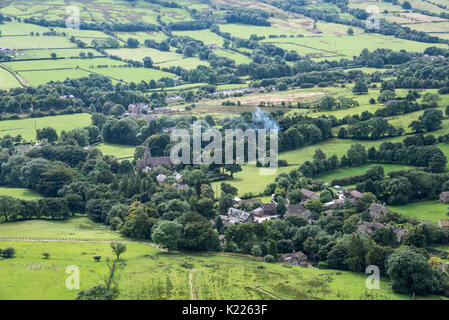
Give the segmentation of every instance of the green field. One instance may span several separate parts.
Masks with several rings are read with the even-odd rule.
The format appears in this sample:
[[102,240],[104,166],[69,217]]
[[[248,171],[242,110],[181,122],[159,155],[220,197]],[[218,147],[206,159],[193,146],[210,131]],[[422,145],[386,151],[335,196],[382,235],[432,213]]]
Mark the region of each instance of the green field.
[[239,196],[250,192],[257,195],[263,192],[268,184],[274,182],[276,176],[283,172],[288,172],[297,167],[295,166],[283,167],[279,167],[275,173],[271,175],[261,175],[260,168],[250,165],[242,165],[242,171],[234,174],[234,179],[230,180],[215,182],[211,184],[214,191],[217,196],[221,195],[220,194],[220,184],[223,182],[228,183],[238,188]]
[[[55,53],[59,58],[78,58],[80,53],[83,52],[87,55],[89,52],[97,56],[102,56],[98,51],[91,49],[87,49],[70,48],[66,49],[44,50],[23,50],[22,52],[23,56],[20,56],[16,59],[40,59],[51,58],[51,53]],[[40,65],[40,62],[36,64]]]
[[100,223],[96,223],[86,217],[75,217],[62,220],[34,220],[14,222],[2,223],[0,225],[0,239],[56,239],[60,240],[64,239],[79,240],[107,240],[124,239],[119,233],[110,230],[110,228]]
[[195,57],[185,58],[184,55],[173,52],[165,52],[157,50],[158,49],[140,47],[135,49],[125,48],[113,49],[107,50],[107,53],[111,55],[120,57],[124,59],[129,59],[137,61],[142,61],[146,57],[150,57],[153,61],[154,64],[162,68],[167,67],[174,66],[178,66],[182,67],[186,69],[193,69],[200,65],[209,65],[208,61],[203,61]]
[[380,164],[371,163],[356,167],[344,168],[336,170],[332,172],[317,176],[316,179],[325,181],[329,183],[334,179],[340,179],[353,176],[361,175],[365,174],[367,169],[372,165],[381,165],[384,169],[385,174],[392,171],[398,171],[403,170],[412,169],[413,167],[396,164]]
[[[286,268],[280,264],[267,264],[254,258],[235,255],[231,256],[207,254],[168,254],[161,252],[146,244],[127,243],[128,251],[123,255],[115,276],[120,293],[119,299],[229,299],[236,300],[259,299],[271,299],[275,296],[284,299],[306,300],[315,299],[410,299],[409,295],[399,295],[393,293],[388,282],[382,279],[380,290],[365,290],[366,275],[340,271],[296,267]],[[0,277],[0,299],[75,299],[77,290],[66,289],[66,269],[70,264],[79,267],[81,290],[100,283],[107,274],[107,267],[104,259],[113,257],[108,243],[25,242],[0,242],[0,247],[12,246],[16,249],[16,257],[8,260],[0,260],[0,270],[9,277]],[[184,261],[194,265],[192,269],[187,269],[180,266]],[[96,255],[102,256],[102,262],[95,262],[92,257]],[[42,259],[42,252],[50,253],[50,259]],[[192,289],[189,283],[190,276],[192,280]],[[259,289],[269,292],[270,296]]]
[[35,141],[36,137],[36,129],[40,129],[46,127],[53,127],[58,133],[65,129],[67,131],[75,128],[87,126],[91,124],[90,114],[83,113],[81,114],[77,114],[54,116],[38,118],[31,118],[16,120],[8,120],[0,121],[0,137],[8,134],[12,136],[16,136],[20,134],[25,141]]
[[69,78],[77,78],[88,77],[90,73],[82,70],[72,69],[68,69],[66,70],[54,70],[28,71],[18,72],[18,74],[27,80],[31,85],[36,86],[42,85],[52,81],[56,82],[57,81],[63,81]]
[[[343,57],[351,60],[354,56],[358,56],[364,48],[368,49],[371,51],[382,48],[388,48],[396,51],[405,50],[413,52],[423,52],[429,45],[428,43],[424,43],[401,39],[390,36],[384,36],[376,34],[362,34],[351,36],[337,36],[330,34],[323,34],[322,36],[316,37],[267,39],[263,42],[273,42],[278,46],[282,47],[282,44],[296,45],[308,49],[312,48],[313,49],[322,51],[322,58],[332,56],[334,56],[339,59]],[[444,45],[435,45],[438,46],[444,47]],[[301,50],[297,52],[301,55]]]
[[101,143],[101,144],[94,146],[101,151],[103,155],[110,155],[120,159],[126,158],[130,158],[127,160],[132,160],[134,155],[135,147],[136,146],[122,145],[106,143]]
[[58,36],[44,36],[21,36],[13,37],[15,36],[7,37],[0,37],[0,46],[1,46],[13,49],[38,49],[71,48],[76,48],[76,45],[68,40],[67,38]]
[[446,212],[448,212],[448,205],[437,201],[423,201],[421,202],[416,202],[400,206],[388,206],[392,211],[400,213],[410,218],[415,218],[419,221],[426,220],[431,220],[436,223],[439,219],[447,219],[449,218]]
[[0,196],[9,196],[15,198],[26,200],[32,200],[39,199],[42,197],[41,196],[32,190],[24,188],[18,188],[0,187]]
[[12,88],[21,87],[21,86],[19,82],[11,73],[6,70],[2,68],[0,68],[0,88],[3,89],[8,89]]

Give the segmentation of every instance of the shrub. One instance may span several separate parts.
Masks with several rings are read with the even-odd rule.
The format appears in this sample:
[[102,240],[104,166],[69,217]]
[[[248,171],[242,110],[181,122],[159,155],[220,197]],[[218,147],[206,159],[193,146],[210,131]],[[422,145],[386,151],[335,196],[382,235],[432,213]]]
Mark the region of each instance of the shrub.
[[324,261],[319,261],[317,267],[320,269],[324,269],[328,268],[328,264]]
[[93,259],[97,262],[99,262],[101,260],[101,256],[94,256]]
[[3,258],[7,259],[5,258],[12,258],[15,254],[15,249],[10,247],[7,248],[2,250],[0,248],[0,254]]
[[50,255],[49,253],[45,252],[43,253],[42,254],[44,258],[45,259],[49,259]]
[[264,261],[267,263],[273,263],[275,262],[275,258],[271,255],[267,255],[264,257]]

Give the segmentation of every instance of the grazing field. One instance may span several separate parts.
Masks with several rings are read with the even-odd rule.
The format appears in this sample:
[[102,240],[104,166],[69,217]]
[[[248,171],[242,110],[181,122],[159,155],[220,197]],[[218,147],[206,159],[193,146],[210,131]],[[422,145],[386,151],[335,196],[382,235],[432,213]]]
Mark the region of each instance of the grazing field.
[[0,196],[8,196],[19,199],[28,200],[34,200],[42,198],[40,195],[32,190],[24,188],[18,188],[0,187]]
[[46,84],[52,81],[56,82],[57,81],[63,81],[69,78],[76,78],[87,77],[90,73],[82,70],[72,69],[65,69],[63,70],[50,70],[30,71],[26,71],[18,72],[18,74],[27,80],[31,85],[36,86]]
[[[123,254],[114,277],[120,291],[119,299],[195,299],[231,299],[235,300],[258,299],[295,299],[299,300],[320,299],[411,299],[408,295],[393,294],[389,283],[382,279],[379,290],[367,290],[365,286],[366,276],[349,272],[298,267],[294,266],[287,268],[280,264],[267,264],[257,259],[239,255],[209,254],[169,254],[159,251],[147,244],[127,243],[127,252]],[[17,256],[12,259],[0,260],[0,270],[9,277],[0,277],[0,299],[75,299],[78,290],[66,289],[66,266],[74,265],[80,268],[80,289],[86,289],[96,284],[100,284],[107,274],[106,258],[114,258],[108,243],[22,242],[0,242],[0,247],[15,247]],[[93,256],[102,256],[102,261],[95,263]],[[43,259],[42,252],[50,253],[50,259]],[[186,262],[193,266],[183,267]],[[192,288],[188,279],[192,279]]]
[[[37,33],[36,32],[42,33],[47,32],[50,30],[46,27],[39,26],[37,25],[18,22],[6,22],[1,25],[0,26],[0,31],[2,32],[2,36],[19,36],[17,35],[25,36],[29,36],[31,32]],[[2,7],[2,13],[4,13],[4,9]]]
[[397,171],[404,170],[413,169],[414,167],[397,164],[382,164],[370,163],[361,166],[355,167],[343,168],[332,172],[317,176],[316,179],[325,181],[329,183],[335,179],[340,179],[353,176],[361,175],[365,174],[368,168],[373,165],[381,165],[384,169],[385,174],[392,171]]
[[448,204],[440,203],[442,202],[434,201],[428,201],[416,202],[400,206],[389,206],[390,210],[400,213],[410,218],[415,218],[419,221],[426,220],[430,220],[436,223],[439,219],[448,219],[448,215],[446,214],[449,210],[448,209]]
[[31,118],[16,120],[8,120],[0,121],[0,136],[3,136],[7,134],[14,136],[21,135],[25,141],[35,141],[36,137],[36,129],[40,129],[46,127],[52,127],[59,133],[63,130],[71,130],[75,128],[87,126],[91,124],[91,119],[90,114],[84,113],[80,114],[53,116],[38,118]]
[[21,87],[21,85],[17,79],[8,71],[2,68],[0,68],[0,88],[3,89],[8,89],[12,88]]
[[223,182],[228,183],[238,188],[239,196],[250,192],[254,195],[261,194],[265,190],[266,186],[274,181],[277,175],[283,172],[289,172],[297,166],[279,167],[275,173],[271,175],[262,175],[259,167],[248,165],[244,165],[241,172],[234,173],[234,179],[216,182],[214,182],[211,184],[214,191],[217,196],[221,195],[220,194],[220,184]]
[[102,143],[94,147],[99,149],[103,154],[104,155],[111,155],[119,159],[127,158],[128,160],[132,160],[133,156],[134,156],[135,146],[122,145],[106,143]]
[[119,233],[110,230],[110,228],[100,223],[96,223],[87,217],[74,217],[63,220],[34,220],[14,222],[2,223],[0,225],[0,239],[37,239],[78,240],[106,240],[123,239],[123,236]]
[[186,69],[193,69],[200,65],[209,65],[208,61],[203,61],[195,57],[184,58],[184,55],[173,52],[166,52],[151,48],[145,48],[141,47],[136,49],[125,48],[113,49],[107,50],[107,53],[111,55],[120,57],[124,59],[129,59],[137,61],[142,61],[146,57],[150,57],[153,61],[154,64],[162,68],[167,67],[174,66],[178,66],[182,67]]
[[231,51],[232,50],[216,49],[218,50],[214,50],[213,53],[219,56],[225,57],[235,61],[236,64],[246,64],[251,63],[252,60],[248,57],[244,55],[237,52]]
[[115,35],[120,39],[124,41],[125,41],[129,38],[133,38],[138,40],[142,46],[144,44],[145,40],[151,39],[156,41],[159,42],[163,41],[167,39],[167,37],[164,33],[160,32],[115,32]]
[[178,36],[188,36],[197,40],[202,41],[205,45],[209,45],[214,44],[220,47],[222,47],[223,46],[224,38],[223,38],[215,33],[214,33],[209,30],[199,30],[192,33],[191,31],[176,31],[172,33]]
[[58,36],[18,36],[16,37],[13,36],[9,37],[0,37],[0,46],[1,46],[13,49],[38,49],[71,48],[76,48],[76,45],[68,40],[67,38]]
[[[55,53],[58,58],[79,58],[80,53],[86,53],[84,54],[92,53],[95,57],[104,56],[97,51],[92,49],[87,49],[69,48],[67,49],[59,49],[48,51],[50,50],[23,50],[20,52],[24,55],[17,57],[17,60],[26,59],[46,59],[44,58],[51,59],[51,53]],[[37,65],[41,62],[35,62]]]
[[[391,49],[396,51],[405,50],[413,52],[423,52],[429,45],[428,43],[424,43],[401,39],[390,36],[384,36],[376,34],[362,34],[351,36],[346,35],[342,36],[338,36],[325,34],[317,37],[291,38],[266,39],[264,42],[273,42],[279,46],[283,43],[297,45],[322,51],[323,58],[331,55],[337,57],[338,59],[343,58],[351,59],[355,56],[358,56],[364,48],[368,49],[372,51],[376,49],[385,48]],[[435,44],[437,46],[444,47],[444,45]]]

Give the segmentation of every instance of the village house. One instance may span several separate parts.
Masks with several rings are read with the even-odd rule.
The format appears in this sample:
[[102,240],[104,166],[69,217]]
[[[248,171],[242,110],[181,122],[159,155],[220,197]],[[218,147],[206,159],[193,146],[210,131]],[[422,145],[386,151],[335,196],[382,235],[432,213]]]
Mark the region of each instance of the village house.
[[233,205],[237,206],[237,207],[241,205],[242,201],[242,199],[238,197],[234,197],[233,200]]
[[341,199],[335,199],[332,201],[324,203],[324,208],[325,210],[332,209],[343,208],[344,206],[344,201]]
[[269,220],[273,219],[278,218],[277,214],[276,213],[276,209],[277,203],[273,201],[271,201],[271,202],[267,204],[263,204],[259,207],[253,210],[252,213],[254,215],[255,219],[256,222],[260,223],[266,220]]
[[392,229],[396,236],[398,242],[402,242],[403,238],[407,233],[408,231],[404,229],[398,227],[380,223],[375,221],[371,222],[362,221],[360,220],[357,224],[357,230],[364,233],[368,235],[371,235],[375,230],[379,228],[383,228]]
[[287,209],[286,216],[288,216],[296,214],[300,214],[306,211],[306,208],[304,203],[300,203],[298,204],[291,204],[287,205]]
[[377,203],[373,203],[369,208],[369,213],[370,215],[373,220],[376,220],[389,213],[390,212],[388,208],[385,206]]
[[307,189],[303,188],[302,187],[301,191],[306,199],[309,200],[316,200],[320,199],[320,195]]
[[362,193],[356,190],[352,189],[347,189],[343,191],[344,197],[350,200],[351,201],[355,201],[359,199],[362,195]]
[[308,259],[307,255],[301,252],[293,252],[293,253],[281,255],[279,258],[279,262],[303,267],[308,267],[307,261]]
[[254,218],[251,214],[251,213],[244,211],[232,207],[228,209],[227,215],[219,215],[222,220],[224,225],[227,226],[233,225],[237,223],[252,223],[254,222]]
[[178,182],[182,179],[182,175],[176,172],[175,173],[174,171],[173,176]]
[[186,184],[183,184],[173,183],[173,185],[172,185],[175,189],[182,190],[188,189],[190,187]]
[[167,181],[168,177],[167,175],[160,173],[156,178],[159,183],[165,183]]
[[443,219],[439,220],[437,224],[438,226],[438,227],[442,228],[445,232],[448,232],[449,230],[449,219]]
[[442,192],[439,197],[439,200],[444,203],[449,203],[449,192]]

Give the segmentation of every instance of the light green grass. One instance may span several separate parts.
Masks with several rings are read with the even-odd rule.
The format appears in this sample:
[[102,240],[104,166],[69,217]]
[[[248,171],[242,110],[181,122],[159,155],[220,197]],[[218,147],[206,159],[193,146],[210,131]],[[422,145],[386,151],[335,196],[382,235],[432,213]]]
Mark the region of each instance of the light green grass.
[[240,196],[246,193],[252,192],[254,195],[261,194],[265,190],[266,186],[274,181],[277,175],[283,172],[289,172],[297,166],[283,167],[279,167],[275,174],[271,175],[265,175],[261,174],[260,168],[250,165],[242,165],[242,171],[234,174],[234,179],[230,180],[215,182],[212,183],[212,187],[218,197],[220,193],[220,184],[223,182],[228,183],[238,188],[238,193]]
[[111,155],[115,157],[120,159],[125,158],[131,158],[127,160],[132,160],[136,146],[123,145],[106,143],[102,143],[96,146],[103,154],[104,155]]
[[221,47],[223,46],[224,38],[223,38],[215,33],[214,33],[209,30],[198,30],[194,32],[190,31],[173,31],[173,34],[179,36],[188,36],[197,40],[201,41],[206,45],[215,44]]
[[109,227],[103,224],[94,222],[86,217],[73,217],[62,220],[35,220],[1,223],[0,226],[0,239],[34,239],[81,240],[105,240],[124,239],[120,233],[111,231]]
[[[97,56],[103,56],[97,51],[92,49],[88,49],[68,48],[70,49],[42,50],[23,50],[22,52],[23,56],[19,56],[18,59],[40,59],[51,58],[51,53],[56,53],[57,57],[64,58],[70,58],[74,57],[78,58],[80,53],[83,52],[87,55],[89,52]],[[39,65],[40,62],[34,62]]]
[[356,176],[365,174],[367,169],[372,165],[381,165],[384,169],[385,174],[392,171],[395,171],[411,169],[414,168],[410,166],[406,166],[398,164],[380,164],[370,163],[361,166],[355,167],[344,168],[336,170],[332,172],[320,175],[315,179],[323,180],[330,183],[333,179],[341,179],[347,177]]
[[77,44],[70,42],[67,38],[58,36],[44,36],[34,36],[0,37],[0,46],[1,46],[13,49],[38,49],[67,48],[75,48]]
[[[254,288],[257,286],[283,299],[295,300],[322,299],[410,299],[409,295],[401,295],[393,293],[388,282],[382,278],[379,290],[369,290],[365,289],[366,275],[342,271],[295,267],[287,268],[280,264],[267,264],[250,257],[235,255],[213,255],[171,254],[161,253],[149,245],[143,244],[127,243],[127,252],[123,254],[115,275],[120,293],[119,299],[161,299],[165,300],[178,299],[190,300],[189,277],[191,273],[194,297],[201,300],[210,299],[220,300],[225,299],[237,300],[260,299],[273,299]],[[2,273],[0,280],[0,300],[20,299],[75,299],[78,290],[66,289],[66,269],[70,264],[79,267],[81,290],[100,283],[107,274],[107,268],[104,258],[114,258],[108,243],[0,242],[0,247],[10,246],[15,248],[17,253],[15,258],[0,261],[0,269]],[[193,269],[186,269],[180,266],[185,260],[193,265]],[[102,256],[102,262],[95,262],[92,257],[96,255]],[[42,259],[42,251],[51,254],[49,259]],[[435,296],[427,298],[439,298]]]
[[35,141],[36,137],[36,133],[35,129],[41,129],[45,127],[52,127],[59,133],[63,130],[67,131],[79,127],[87,126],[91,124],[91,119],[90,114],[83,113],[81,114],[64,115],[49,117],[35,118],[31,118],[16,120],[10,120],[0,121],[0,137],[8,134],[13,136],[22,135],[22,138],[26,141]]
[[213,53],[219,56],[225,57],[235,61],[236,64],[247,64],[252,62],[252,60],[248,57],[244,55],[230,50],[218,49],[216,50],[214,50]]
[[9,72],[6,70],[2,68],[0,68],[0,89],[9,89],[19,87],[21,87],[21,85],[17,79]]
[[90,73],[82,70],[74,69],[68,69],[66,70],[56,70],[28,71],[18,72],[18,74],[24,78],[33,86],[37,86],[41,85],[46,84],[52,81],[56,82],[59,81],[63,81],[67,79],[73,79],[77,78],[88,77]]
[[418,219],[419,221],[426,220],[432,220],[434,223],[441,219],[449,219],[448,215],[445,213],[449,211],[448,208],[448,204],[441,203],[436,201],[423,201],[421,202],[416,202],[405,205],[399,206],[388,206],[391,210],[402,214],[408,217]]
[[32,190],[24,188],[18,188],[0,187],[0,196],[8,196],[19,199],[28,200],[33,200],[42,198],[40,195]]

